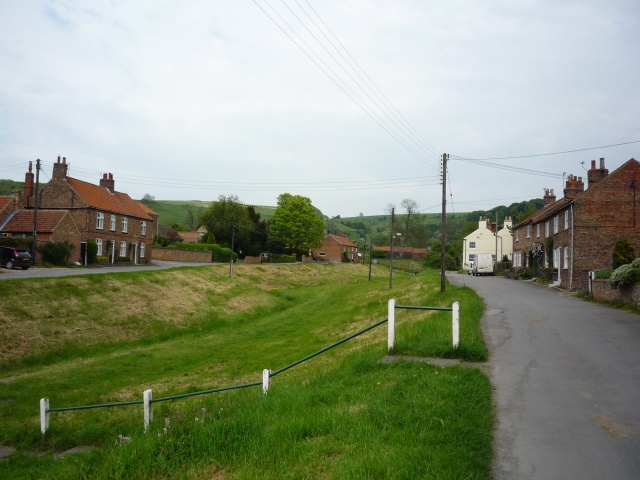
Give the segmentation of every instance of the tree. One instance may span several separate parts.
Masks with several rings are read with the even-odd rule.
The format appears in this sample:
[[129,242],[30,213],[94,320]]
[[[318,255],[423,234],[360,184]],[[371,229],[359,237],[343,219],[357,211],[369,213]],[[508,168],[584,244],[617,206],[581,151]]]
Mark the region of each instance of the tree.
[[270,229],[270,234],[280,238],[289,244],[294,250],[298,252],[302,250],[306,252],[309,248],[321,246],[324,233],[324,222],[316,210],[312,205],[310,199],[306,197],[298,195],[292,195],[288,193],[283,193],[278,198],[278,205],[271,220]]
[[612,266],[614,270],[623,265],[630,264],[635,258],[635,251],[634,247],[631,243],[627,238],[621,237],[617,242],[614,248]]
[[208,232],[213,233],[218,244],[226,247],[230,247],[232,242],[232,236],[234,236],[234,248],[238,249],[237,246],[247,241],[253,226],[248,214],[247,207],[240,202],[237,196],[233,195],[226,196],[221,194],[217,201],[212,203],[200,216],[200,222],[206,226]]
[[142,202],[147,202],[147,203],[156,201],[155,200],[155,197],[147,193],[142,197]]
[[193,231],[197,228],[198,224],[198,220],[202,209],[197,207],[191,203],[186,203],[184,207],[186,215],[187,224],[190,230]]

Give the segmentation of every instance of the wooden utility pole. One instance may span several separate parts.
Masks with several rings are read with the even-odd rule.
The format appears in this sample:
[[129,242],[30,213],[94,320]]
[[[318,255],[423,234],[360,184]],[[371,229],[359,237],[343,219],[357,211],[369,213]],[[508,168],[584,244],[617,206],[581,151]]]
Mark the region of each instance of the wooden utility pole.
[[446,245],[446,181],[447,163],[448,155],[443,152],[442,159],[442,206],[441,241],[441,292],[445,292],[445,267]]
[[[36,177],[34,199],[33,225],[32,240],[31,250],[32,260],[32,265],[35,265],[36,252],[37,230],[37,222],[38,200],[39,178],[40,164],[41,160],[37,158],[36,163]],[[24,200],[28,203],[29,199]]]

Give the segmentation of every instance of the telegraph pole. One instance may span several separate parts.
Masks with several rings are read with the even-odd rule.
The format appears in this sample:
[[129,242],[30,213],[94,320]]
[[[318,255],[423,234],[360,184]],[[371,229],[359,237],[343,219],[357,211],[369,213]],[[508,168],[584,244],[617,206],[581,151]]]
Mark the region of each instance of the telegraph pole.
[[448,154],[443,153],[442,158],[442,213],[441,236],[441,292],[445,292],[445,271],[446,239],[446,177]]
[[35,265],[36,251],[37,222],[38,193],[39,181],[40,159],[36,159],[36,179],[34,199],[33,227],[32,244],[31,252],[32,260],[32,265]]
[[395,217],[394,213],[395,211],[395,207],[393,207],[391,213],[391,231],[390,252],[390,256],[389,279],[389,287],[391,290],[392,286],[392,275],[393,253],[393,244],[395,224]]

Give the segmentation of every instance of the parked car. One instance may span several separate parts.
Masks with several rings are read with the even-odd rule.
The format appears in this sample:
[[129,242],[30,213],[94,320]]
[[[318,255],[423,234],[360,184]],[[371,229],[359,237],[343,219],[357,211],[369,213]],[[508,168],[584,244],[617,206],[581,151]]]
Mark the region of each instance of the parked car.
[[468,265],[468,273],[470,276],[473,272],[473,268],[474,262],[475,261],[471,260]]
[[15,248],[2,246],[0,249],[0,265],[12,270],[15,267],[20,267],[24,270],[28,269],[32,264],[31,259],[32,259],[31,255],[28,251]]
[[475,256],[474,264],[472,272],[474,276],[485,275],[494,275],[494,266],[493,255],[489,253],[480,253]]

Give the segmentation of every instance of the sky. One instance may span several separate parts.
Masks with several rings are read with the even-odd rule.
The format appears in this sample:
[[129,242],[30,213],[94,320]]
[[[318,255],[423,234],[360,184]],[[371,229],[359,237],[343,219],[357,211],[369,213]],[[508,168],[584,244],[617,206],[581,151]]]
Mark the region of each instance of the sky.
[[380,215],[410,197],[423,213],[440,213],[442,198],[441,154],[447,152],[447,212],[468,212],[542,197],[545,188],[554,189],[559,199],[567,176],[586,176],[592,160],[602,158],[611,172],[631,158],[640,159],[640,3],[636,0],[482,0],[375,0],[190,0],[110,0],[0,0],[0,178],[23,180],[29,161],[42,160],[41,179],[47,181],[58,156],[66,157],[70,176],[97,184],[103,173],[113,173],[116,189],[138,200],[147,193],[160,200],[215,200],[221,195],[235,195],[248,205],[275,205],[281,192],[307,196],[326,216]]

